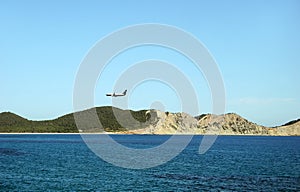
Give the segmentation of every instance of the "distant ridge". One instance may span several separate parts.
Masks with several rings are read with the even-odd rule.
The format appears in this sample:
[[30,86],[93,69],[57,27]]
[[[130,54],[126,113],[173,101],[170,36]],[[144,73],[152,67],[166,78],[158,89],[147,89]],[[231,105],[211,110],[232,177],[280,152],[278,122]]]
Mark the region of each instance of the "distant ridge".
[[295,124],[299,122],[300,122],[300,117],[299,119],[290,121],[291,122],[288,122],[281,126],[286,126]]
[[[103,106],[82,111],[75,113],[86,115],[90,114],[95,109],[98,117],[106,132],[113,132],[123,134],[208,134],[231,135],[279,135],[286,136],[295,135],[300,136],[300,119],[291,121],[281,126],[270,128],[253,123],[235,113],[230,113],[222,115],[204,114],[194,117],[185,113],[177,113],[163,112],[156,110],[139,110],[141,111],[124,110],[109,106]],[[0,113],[0,133],[7,133],[78,133],[79,131],[76,126],[73,113],[68,114],[52,120],[38,121],[29,120],[10,112]],[[91,127],[84,130],[80,130],[80,132],[100,132],[98,127]],[[120,123],[116,118],[114,113],[117,113],[119,118],[124,121]],[[132,116],[134,119],[128,118]]]

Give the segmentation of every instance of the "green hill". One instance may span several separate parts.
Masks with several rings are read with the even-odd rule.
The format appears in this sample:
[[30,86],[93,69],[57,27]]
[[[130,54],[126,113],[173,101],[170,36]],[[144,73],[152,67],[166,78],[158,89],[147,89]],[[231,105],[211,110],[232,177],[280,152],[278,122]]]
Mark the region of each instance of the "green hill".
[[[58,118],[52,120],[38,121],[32,121],[24,118],[12,113],[8,112],[0,113],[0,132],[5,133],[10,133],[14,132],[19,133],[41,133],[45,132],[52,133],[78,133],[74,118],[73,113],[62,116]],[[147,118],[145,114],[146,110],[136,111],[126,110],[122,110],[117,108],[113,108],[109,106],[103,107],[97,107],[96,110],[99,119],[103,126],[105,131],[110,132],[118,131],[122,131],[126,130],[117,120],[115,117],[114,112],[118,114],[118,117],[123,120],[122,124],[132,129],[136,129],[141,128],[146,126],[145,122]],[[129,118],[127,118],[128,112],[133,116],[136,121],[129,121]],[[96,108],[93,108],[79,113],[87,114]],[[93,130],[84,130],[87,131],[98,131],[95,129]]]

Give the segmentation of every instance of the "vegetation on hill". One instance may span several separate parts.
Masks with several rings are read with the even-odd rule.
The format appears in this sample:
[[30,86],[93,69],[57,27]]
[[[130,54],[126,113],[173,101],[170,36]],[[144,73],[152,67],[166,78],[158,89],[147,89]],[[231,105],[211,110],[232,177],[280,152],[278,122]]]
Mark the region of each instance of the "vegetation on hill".
[[298,120],[293,120],[281,126],[286,126],[294,124],[300,121],[300,119],[296,119]]
[[[270,128],[258,125],[247,120],[236,114],[231,113],[219,116],[210,114],[205,114],[194,117],[184,113],[176,113],[162,112],[154,110],[139,110],[141,111],[124,110],[108,106],[104,107],[99,107],[65,115],[52,120],[38,121],[29,120],[9,112],[0,113],[0,132],[5,133],[41,133],[45,132],[52,133],[67,133],[90,132],[102,132],[103,130],[107,132],[139,133],[158,134],[183,133],[187,133],[188,129],[192,131],[190,133],[204,134],[208,133],[210,125],[217,129],[219,134],[232,135],[238,134],[269,135],[300,135],[299,128],[299,123],[300,119],[292,121],[276,128]],[[90,119],[95,113],[96,112],[103,129],[100,129],[99,124]],[[74,116],[79,117],[81,126],[79,131],[75,122]]]
[[[66,118],[62,117],[54,120],[38,121],[34,121],[28,120],[17,115],[9,112],[3,112],[5,113],[0,113],[0,132],[8,133],[12,132],[23,133],[32,133],[52,132],[63,133],[78,132],[77,128],[73,126],[72,125],[72,121],[70,117],[74,117],[71,115],[65,115],[69,117]],[[62,123],[66,121],[67,119],[68,123]],[[74,118],[73,121],[74,123]]]
[[[54,133],[77,133],[78,131],[74,118],[73,113],[62,116],[56,119],[51,120],[39,121],[34,121],[28,120],[17,115],[9,112],[0,113],[0,132],[7,133],[17,132],[18,133],[41,133],[45,132]],[[110,132],[119,131],[123,131],[129,127],[133,129],[137,129],[146,126],[145,121],[146,123],[147,117],[144,110],[139,111],[123,110],[107,106],[105,107],[97,107],[96,110],[99,119],[105,131]],[[118,113],[118,119],[122,119],[122,125],[116,120],[114,113]],[[128,111],[136,121],[128,120],[127,116],[128,116]],[[84,113],[88,112],[90,110],[85,110]]]
[[[146,126],[145,122],[147,121],[146,110],[135,111],[129,110],[124,110],[116,108],[108,107],[99,107],[101,108],[96,108],[97,114],[101,123],[105,130],[106,131],[110,132],[117,131],[123,131],[129,129],[135,129],[142,128]],[[132,117],[135,119],[130,119],[130,117]]]

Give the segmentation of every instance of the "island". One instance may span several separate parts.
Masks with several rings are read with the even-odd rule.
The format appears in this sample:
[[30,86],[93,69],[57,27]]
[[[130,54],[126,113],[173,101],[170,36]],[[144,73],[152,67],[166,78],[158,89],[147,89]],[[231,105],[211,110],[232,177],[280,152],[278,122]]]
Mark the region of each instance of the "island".
[[87,129],[79,129],[77,128],[73,113],[67,114],[52,120],[35,121],[26,119],[20,116],[10,112],[4,112],[0,113],[0,133],[102,133],[135,134],[190,134],[205,135],[209,134],[216,135],[259,135],[282,136],[300,136],[300,119],[291,121],[283,125],[275,127],[267,127],[251,122],[237,114],[233,113],[229,113],[221,115],[208,114],[204,114],[194,117],[186,113],[181,112],[175,113],[161,111],[152,109],[135,111],[131,110],[125,110],[109,106],[103,106],[90,109],[74,113],[78,116],[83,115],[87,116],[95,111],[102,125],[102,129],[96,126],[92,128],[87,126]]

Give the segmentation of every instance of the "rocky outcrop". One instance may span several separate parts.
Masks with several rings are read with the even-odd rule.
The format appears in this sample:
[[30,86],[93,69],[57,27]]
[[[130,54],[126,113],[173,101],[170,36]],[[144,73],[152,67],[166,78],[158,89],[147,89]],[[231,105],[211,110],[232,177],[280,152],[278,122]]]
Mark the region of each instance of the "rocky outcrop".
[[285,125],[273,128],[269,128],[268,130],[270,135],[274,135],[289,136],[300,136],[300,120],[297,121],[292,123],[288,123],[288,125]]
[[147,121],[147,126],[146,128],[121,132],[120,133],[146,134],[194,134],[198,133],[199,134],[203,134],[204,132],[200,130],[200,129],[197,124],[197,119],[196,119],[188,114],[184,113],[175,113],[163,112],[155,110],[150,110],[146,112],[147,116],[149,117]]
[[221,115],[217,116],[217,115],[208,114],[203,117],[199,119],[198,124],[200,127],[204,127],[207,130],[212,133],[226,135],[233,135],[237,134],[250,135],[266,135],[268,134],[268,130],[266,127],[258,125],[249,121],[238,115],[233,113],[227,113],[229,114]]
[[202,134],[225,135],[280,135],[284,136],[295,135],[300,135],[300,121],[295,123],[283,126],[272,128],[270,128],[255,124],[236,114],[230,113],[223,115],[204,114],[195,118],[185,113],[175,113],[163,112],[155,110],[150,110],[145,113],[149,116],[148,122],[148,126],[142,129],[132,130],[122,133],[145,134]]
[[159,134],[192,134],[198,132],[200,130],[197,124],[197,120],[193,117],[188,114],[184,113],[170,113],[153,110],[149,113],[151,113],[151,122],[149,128],[150,133]]

